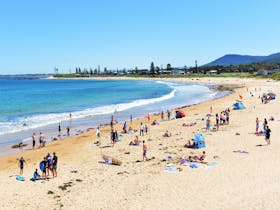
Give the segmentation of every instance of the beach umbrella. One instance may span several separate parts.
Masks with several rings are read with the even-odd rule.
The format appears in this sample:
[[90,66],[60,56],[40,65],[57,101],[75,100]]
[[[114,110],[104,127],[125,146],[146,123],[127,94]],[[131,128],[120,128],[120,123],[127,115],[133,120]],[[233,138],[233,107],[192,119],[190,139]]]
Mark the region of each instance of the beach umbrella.
[[185,114],[183,110],[180,109],[176,111],[176,118],[181,118],[185,117]]
[[125,132],[127,125],[126,124],[126,120],[123,125],[123,129]]

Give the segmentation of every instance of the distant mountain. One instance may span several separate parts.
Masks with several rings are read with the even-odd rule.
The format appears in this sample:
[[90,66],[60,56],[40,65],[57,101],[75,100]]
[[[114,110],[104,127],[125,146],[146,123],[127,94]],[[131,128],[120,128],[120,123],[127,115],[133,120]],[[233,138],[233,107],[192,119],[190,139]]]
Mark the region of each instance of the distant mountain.
[[217,65],[226,66],[232,65],[249,64],[255,62],[265,62],[276,63],[280,63],[280,53],[276,53],[266,56],[255,56],[245,55],[229,54],[219,58],[205,65],[206,66],[213,66]]

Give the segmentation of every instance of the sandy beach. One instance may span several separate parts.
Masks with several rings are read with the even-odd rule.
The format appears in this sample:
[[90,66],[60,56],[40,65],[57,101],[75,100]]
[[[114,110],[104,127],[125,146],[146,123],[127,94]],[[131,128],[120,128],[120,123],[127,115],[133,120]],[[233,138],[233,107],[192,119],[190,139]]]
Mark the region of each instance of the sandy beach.
[[[167,121],[162,121],[159,116],[151,116],[151,121],[157,118],[159,125],[153,125],[145,119],[140,119],[127,124],[138,130],[136,134],[123,134],[122,140],[112,147],[109,136],[110,126],[101,127],[101,145],[97,146],[94,142],[98,140],[95,129],[61,140],[50,143],[44,148],[27,151],[0,158],[0,209],[197,209],[280,209],[280,203],[278,199],[280,195],[278,178],[280,174],[279,136],[280,114],[278,97],[265,105],[259,97],[264,91],[271,90],[279,97],[280,93],[279,82],[263,80],[228,78],[201,78],[197,79],[185,78],[179,78],[175,81],[188,82],[200,82],[210,84],[229,84],[241,86],[230,95],[208,102],[183,108],[186,114],[185,118]],[[58,157],[58,177],[34,182],[29,180],[33,175],[34,170],[39,167],[39,163],[48,152],[56,152]],[[199,155],[206,150],[206,160],[210,165],[197,163],[198,168],[192,168],[188,166],[181,166],[182,171],[170,173],[164,171],[168,163],[177,163],[180,158],[192,155]],[[229,107],[231,109],[229,125],[221,125],[218,131],[204,131],[206,115],[210,112],[211,105],[213,110],[211,114],[219,113]],[[267,146],[263,136],[254,135],[256,116],[260,121],[260,129],[265,118],[269,119],[272,115],[275,121],[267,121],[271,131],[271,145]],[[193,137],[194,132],[201,133],[205,136],[206,147],[197,150],[184,148],[184,144]],[[129,142],[134,139],[138,134],[140,141],[145,140],[148,148],[147,156],[152,160],[142,162],[142,146],[128,146]],[[22,155],[27,162],[24,170],[25,182],[16,181],[16,177],[19,173],[18,160]],[[121,166],[109,165],[103,163],[102,155],[109,155],[122,161]],[[232,110],[232,105],[239,96],[243,96],[243,100],[246,110]],[[149,135],[139,136],[140,122],[149,125]],[[162,137],[166,130],[172,133],[171,137]],[[197,125],[186,127],[182,126],[182,123],[193,123]],[[115,126],[120,133],[122,129],[122,123]],[[215,122],[215,117],[211,117],[211,127]]]

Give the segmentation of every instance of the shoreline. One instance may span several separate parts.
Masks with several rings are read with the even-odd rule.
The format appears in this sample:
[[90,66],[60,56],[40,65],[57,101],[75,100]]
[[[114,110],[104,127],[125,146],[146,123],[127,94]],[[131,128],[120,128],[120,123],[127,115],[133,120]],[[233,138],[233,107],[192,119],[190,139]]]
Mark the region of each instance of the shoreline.
[[[205,86],[219,94],[217,94],[214,98],[200,102],[188,105],[183,105],[170,109],[173,111],[177,109],[188,107],[214,100],[221,98],[231,93],[235,89],[240,87],[232,85],[222,85],[210,84],[206,82],[200,82],[199,79],[191,78],[192,81],[178,81],[178,79],[166,78],[133,78],[136,80],[141,80],[162,81],[178,83],[185,83],[196,84]],[[26,147],[16,148],[12,148],[12,146],[19,145],[16,142],[12,144],[2,145],[0,149],[1,153],[0,157],[9,155],[22,153],[26,151],[31,149],[32,145],[31,137],[27,137],[27,138],[17,142],[27,143]],[[51,142],[58,140],[63,140],[69,138],[66,134],[59,136],[56,130],[56,123],[43,127],[48,127],[49,132],[45,133],[47,135],[48,139],[46,143],[48,144]],[[90,124],[82,125],[78,123],[79,119],[76,119],[76,125],[71,128],[71,136],[74,136],[86,131],[90,128],[96,128],[99,123],[95,125]],[[73,78],[79,80],[85,80],[89,79],[90,80],[132,80],[128,77],[114,77],[98,78],[100,77],[95,78]],[[138,119],[143,118],[139,112],[134,118]],[[159,114],[158,110],[150,113],[151,115],[155,115]],[[122,123],[125,121],[129,121],[129,119],[122,119],[118,123]],[[67,121],[60,122],[65,124],[70,123]],[[73,79],[71,78],[61,78],[66,80]],[[50,79],[62,79],[60,78],[47,78]],[[103,126],[106,122],[100,124]],[[228,93],[224,92],[228,90]],[[34,129],[38,131],[38,128]],[[31,134],[34,131],[30,131]],[[14,135],[13,133],[8,135]],[[53,127],[53,129],[50,128]],[[109,122],[109,117],[108,120]]]
[[[0,161],[2,157],[3,159],[8,158],[11,156],[21,156],[28,152],[34,151],[43,149],[48,148],[49,145],[55,145],[60,142],[61,142],[61,140],[63,145],[63,141],[84,135],[91,135],[91,132],[87,130],[95,130],[95,129],[91,127],[85,126],[85,130],[78,130],[81,132],[76,132],[72,135],[71,136],[56,140],[50,140],[46,142],[46,147],[42,148],[37,148],[34,150],[31,148],[31,144],[27,146],[25,147],[27,148],[12,149],[11,146],[13,145],[4,145],[8,149],[4,151],[8,154],[6,155],[0,156]],[[226,88],[225,90],[231,91],[231,92],[227,94],[222,96],[223,97],[214,98],[211,100],[198,103],[190,105],[181,106],[171,110],[169,110],[173,112],[177,109],[184,109],[190,108],[209,103],[214,102],[217,100],[222,99],[232,94],[233,94],[235,89],[243,88],[245,87],[229,84],[223,85],[219,84],[210,84],[218,87],[233,87],[230,89]],[[102,123],[104,124],[100,124],[101,128],[105,129],[105,133],[109,136],[110,124],[108,123]],[[178,82],[187,83],[190,81],[179,81],[176,78],[171,80],[167,78],[163,78],[162,81],[167,81]],[[138,123],[140,122],[138,121],[146,121],[146,117],[143,118],[137,117],[133,119],[133,124]],[[158,112],[154,112],[156,113],[151,113],[151,117],[152,116],[159,119],[160,117],[160,113]],[[194,82],[195,83],[206,85],[210,85],[209,83],[205,82],[201,83],[197,78]],[[116,124],[116,125],[120,132],[123,122],[121,121]],[[191,80],[195,79],[196,78],[191,78]],[[119,78],[115,78],[117,81]],[[129,122],[129,119],[125,120]],[[224,89],[220,90],[218,91],[224,91],[222,90]],[[0,165],[0,170],[2,169]],[[69,78],[65,78],[66,80]],[[128,80],[131,78],[127,78]],[[94,81],[94,78],[90,78],[93,79]],[[107,79],[110,80],[110,78]],[[214,89],[216,89],[215,86]],[[38,147],[38,145],[35,146]],[[154,79],[157,80],[159,79]],[[15,151],[18,150],[17,152]]]

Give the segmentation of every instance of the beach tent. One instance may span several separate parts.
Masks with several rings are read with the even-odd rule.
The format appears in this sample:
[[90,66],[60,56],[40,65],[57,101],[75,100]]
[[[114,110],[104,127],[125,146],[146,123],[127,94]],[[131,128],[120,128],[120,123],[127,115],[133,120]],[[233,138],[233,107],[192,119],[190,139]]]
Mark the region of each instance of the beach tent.
[[234,110],[238,110],[245,109],[246,108],[244,104],[243,105],[242,101],[237,100],[236,103],[233,104],[233,108]]
[[193,138],[194,144],[194,146],[192,148],[196,149],[206,147],[205,139],[203,135],[201,134],[194,134],[194,140]]
[[176,118],[181,118],[185,117],[185,114],[182,110],[178,109],[180,110],[176,110]]

